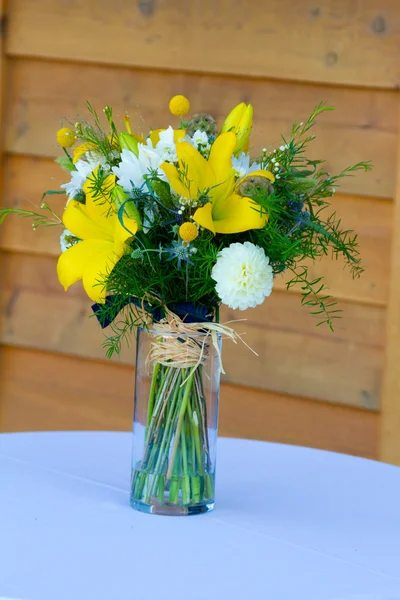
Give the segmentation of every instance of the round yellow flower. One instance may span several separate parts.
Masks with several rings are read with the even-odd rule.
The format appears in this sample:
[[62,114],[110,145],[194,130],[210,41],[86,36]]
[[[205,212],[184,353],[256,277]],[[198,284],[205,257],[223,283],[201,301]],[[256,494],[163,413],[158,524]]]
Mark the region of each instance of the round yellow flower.
[[179,234],[181,238],[184,242],[191,242],[195,240],[198,236],[198,229],[195,223],[189,222],[185,222],[180,226],[179,230]]
[[64,148],[68,148],[72,146],[76,143],[76,136],[74,132],[70,129],[68,128],[62,128],[58,130],[56,135],[58,144],[62,147]]
[[190,108],[190,102],[185,96],[181,95],[176,95],[170,100],[169,105],[169,109],[171,113],[175,116],[184,116],[189,112]]

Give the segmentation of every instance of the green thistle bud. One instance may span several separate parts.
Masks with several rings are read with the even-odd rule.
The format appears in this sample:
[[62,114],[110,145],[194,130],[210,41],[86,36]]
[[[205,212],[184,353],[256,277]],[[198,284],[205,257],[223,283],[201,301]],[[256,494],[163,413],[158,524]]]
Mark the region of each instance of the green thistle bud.
[[137,157],[138,155],[138,141],[131,134],[123,132],[124,133],[120,133],[118,137],[121,149],[126,149],[132,151]]
[[212,116],[205,113],[197,113],[187,122],[186,133],[191,136],[198,130],[204,131],[209,137],[211,135],[216,136],[217,132],[217,127],[215,119]]
[[131,258],[135,260],[143,260],[144,251],[139,248],[135,249],[134,249],[131,254]]
[[309,195],[313,193],[317,189],[321,182],[317,179],[308,177],[297,177],[288,180],[288,182],[294,192],[298,194],[304,194]]

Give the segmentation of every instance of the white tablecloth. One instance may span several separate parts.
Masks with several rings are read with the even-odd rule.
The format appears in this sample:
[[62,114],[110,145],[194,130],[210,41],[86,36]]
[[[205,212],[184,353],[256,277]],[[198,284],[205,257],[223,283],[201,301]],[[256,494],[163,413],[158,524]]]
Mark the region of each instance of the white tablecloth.
[[57,433],[9,434],[0,436],[0,597],[30,600],[237,600],[400,600],[400,468],[332,453],[268,443],[220,439],[218,450],[216,509],[207,515],[178,518],[142,514],[133,510],[128,503],[131,435],[123,433]]

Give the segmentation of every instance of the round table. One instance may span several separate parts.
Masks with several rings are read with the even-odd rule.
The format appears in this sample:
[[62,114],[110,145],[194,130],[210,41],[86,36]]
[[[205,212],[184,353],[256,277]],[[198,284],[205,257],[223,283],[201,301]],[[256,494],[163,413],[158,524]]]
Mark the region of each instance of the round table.
[[400,600],[400,468],[343,455],[303,448],[252,441],[219,439],[216,508],[207,515],[177,518],[142,514],[129,507],[130,434],[109,432],[0,434],[0,597],[27,600],[246,600]]

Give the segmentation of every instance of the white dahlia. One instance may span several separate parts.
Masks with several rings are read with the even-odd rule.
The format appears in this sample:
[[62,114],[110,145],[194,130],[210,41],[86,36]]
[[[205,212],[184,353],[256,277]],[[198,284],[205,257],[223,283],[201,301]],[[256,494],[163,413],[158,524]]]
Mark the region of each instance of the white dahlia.
[[222,302],[233,309],[245,310],[263,303],[265,297],[270,295],[273,285],[273,271],[263,249],[249,242],[242,243],[233,243],[218,254],[216,262],[212,270],[212,277],[216,282],[216,291]]

